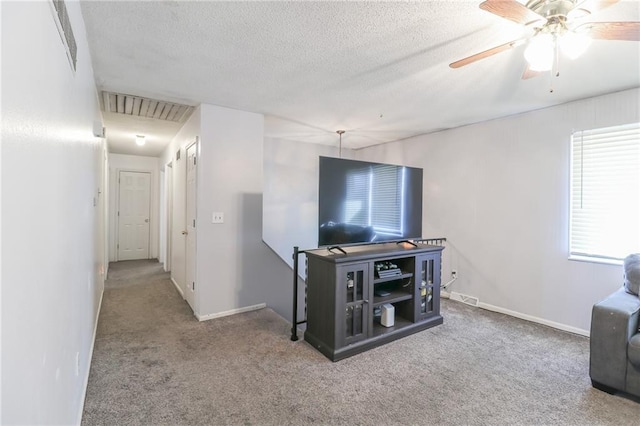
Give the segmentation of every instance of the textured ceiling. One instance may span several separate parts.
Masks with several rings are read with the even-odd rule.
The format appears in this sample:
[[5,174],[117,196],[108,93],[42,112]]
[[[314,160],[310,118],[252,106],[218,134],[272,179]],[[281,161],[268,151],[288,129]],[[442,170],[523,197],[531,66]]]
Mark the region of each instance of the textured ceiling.
[[[82,1],[82,7],[98,89],[194,105],[206,103],[265,114],[265,136],[297,141],[338,145],[336,130],[344,128],[343,147],[358,148],[531,110],[606,93],[640,86],[640,43],[628,41],[594,41],[586,54],[574,61],[560,59],[560,77],[552,78],[549,73],[522,81],[524,45],[458,69],[448,68],[451,62],[528,34],[529,29],[479,9],[479,1],[358,2],[215,2],[191,1],[146,2]],[[158,154],[139,150],[126,138],[139,132],[134,120],[117,120],[108,114],[104,115],[111,151],[154,156]],[[588,19],[595,21],[640,21],[640,1],[623,0]],[[157,147],[168,142],[176,130],[157,128]],[[153,120],[142,124],[153,127]]]

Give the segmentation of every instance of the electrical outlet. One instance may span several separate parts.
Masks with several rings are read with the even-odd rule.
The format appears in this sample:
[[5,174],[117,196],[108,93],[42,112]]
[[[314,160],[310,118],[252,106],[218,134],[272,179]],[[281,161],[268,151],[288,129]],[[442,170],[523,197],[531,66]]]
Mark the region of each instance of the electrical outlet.
[[222,212],[213,212],[212,217],[212,223],[221,224],[219,223],[224,223],[224,213]]
[[452,270],[451,272],[451,276],[453,279],[457,278],[457,270]]

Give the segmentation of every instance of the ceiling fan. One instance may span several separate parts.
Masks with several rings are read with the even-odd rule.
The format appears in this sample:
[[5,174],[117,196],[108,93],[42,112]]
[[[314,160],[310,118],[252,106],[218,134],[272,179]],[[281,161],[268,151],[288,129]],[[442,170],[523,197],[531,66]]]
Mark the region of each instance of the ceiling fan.
[[533,29],[529,35],[500,45],[451,63],[450,68],[458,68],[521,45],[527,43],[524,54],[527,64],[522,78],[527,79],[535,76],[544,71],[548,71],[557,65],[559,51],[573,59],[581,55],[587,48],[592,39],[640,41],[640,22],[579,22],[595,13],[618,2],[620,0],[528,0],[526,4],[513,0],[486,0],[479,5],[481,9]]

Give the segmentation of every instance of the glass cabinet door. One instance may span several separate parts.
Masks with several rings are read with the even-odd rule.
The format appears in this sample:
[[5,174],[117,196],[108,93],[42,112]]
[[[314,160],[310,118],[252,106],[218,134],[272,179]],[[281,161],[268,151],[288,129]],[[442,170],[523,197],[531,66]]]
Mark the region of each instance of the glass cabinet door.
[[418,294],[416,299],[418,300],[417,309],[418,317],[423,318],[438,312],[438,308],[435,303],[436,299],[434,293],[440,289],[435,286],[439,286],[440,270],[439,257],[430,255],[428,256],[422,256],[418,258],[418,271],[420,280],[417,287]]
[[361,265],[347,266],[338,269],[338,283],[344,295],[344,304],[342,304],[344,314],[343,318],[342,339],[344,345],[349,344],[367,337],[367,322],[368,316],[367,312],[368,282],[368,264],[359,264]]

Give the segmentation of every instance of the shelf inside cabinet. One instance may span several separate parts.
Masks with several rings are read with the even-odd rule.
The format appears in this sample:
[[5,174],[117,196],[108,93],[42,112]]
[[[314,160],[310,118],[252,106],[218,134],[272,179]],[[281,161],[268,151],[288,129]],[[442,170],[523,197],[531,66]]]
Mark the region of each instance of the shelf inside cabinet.
[[413,277],[413,273],[403,273],[401,274],[384,278],[375,278],[374,280],[374,284],[376,284],[386,282],[408,278]]
[[390,294],[386,296],[374,296],[373,306],[375,307],[387,303],[393,303],[405,300],[413,299],[413,295],[407,291],[398,290],[394,290],[389,292]]
[[401,317],[396,316],[393,327],[386,327],[381,325],[380,323],[374,322],[372,329],[372,337],[378,336],[398,330],[413,324],[413,322]]

